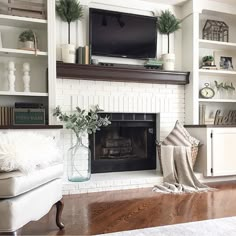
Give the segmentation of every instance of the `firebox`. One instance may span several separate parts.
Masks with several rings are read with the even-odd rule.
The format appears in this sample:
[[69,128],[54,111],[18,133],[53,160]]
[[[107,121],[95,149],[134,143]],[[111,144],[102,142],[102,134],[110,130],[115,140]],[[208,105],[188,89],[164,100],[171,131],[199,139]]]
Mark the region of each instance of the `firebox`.
[[107,127],[102,127],[100,131],[97,132],[89,137],[89,142],[92,158],[91,167],[92,165],[92,173],[98,173],[111,172],[124,171],[145,170],[156,169],[156,147],[155,143],[156,137],[156,114],[138,113],[100,113],[100,116],[109,116],[112,124]]

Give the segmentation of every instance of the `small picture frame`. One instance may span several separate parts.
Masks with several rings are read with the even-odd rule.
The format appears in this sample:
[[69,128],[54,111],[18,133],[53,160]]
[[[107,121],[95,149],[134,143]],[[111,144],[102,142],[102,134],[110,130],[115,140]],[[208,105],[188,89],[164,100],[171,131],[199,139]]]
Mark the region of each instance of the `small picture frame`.
[[[232,52],[219,51],[215,51],[214,54],[215,62],[215,66],[216,64],[217,69],[224,70],[229,70],[233,71],[234,69],[234,63],[236,63],[236,55],[231,53]],[[236,64],[235,65],[236,67]]]

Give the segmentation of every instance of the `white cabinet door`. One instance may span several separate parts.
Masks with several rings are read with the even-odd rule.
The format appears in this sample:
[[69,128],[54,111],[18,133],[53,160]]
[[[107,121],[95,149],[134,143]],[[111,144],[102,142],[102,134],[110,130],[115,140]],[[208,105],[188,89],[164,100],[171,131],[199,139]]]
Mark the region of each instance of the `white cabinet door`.
[[216,129],[212,131],[212,160],[213,176],[217,176],[234,175],[236,174],[236,131],[233,127],[233,129],[226,128],[228,129],[220,129],[218,130]]

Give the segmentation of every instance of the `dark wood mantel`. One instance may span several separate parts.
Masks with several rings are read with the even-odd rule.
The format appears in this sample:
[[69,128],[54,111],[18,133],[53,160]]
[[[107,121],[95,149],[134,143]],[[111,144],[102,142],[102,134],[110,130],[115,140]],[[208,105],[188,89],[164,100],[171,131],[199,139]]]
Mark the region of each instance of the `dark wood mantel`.
[[112,66],[90,65],[84,65],[67,63],[57,62],[57,78],[68,79],[74,79],[109,81],[129,82],[152,83],[167,84],[171,84],[184,85],[189,83],[189,78],[190,72],[174,71],[165,71],[153,69],[146,69],[142,67],[120,67]]

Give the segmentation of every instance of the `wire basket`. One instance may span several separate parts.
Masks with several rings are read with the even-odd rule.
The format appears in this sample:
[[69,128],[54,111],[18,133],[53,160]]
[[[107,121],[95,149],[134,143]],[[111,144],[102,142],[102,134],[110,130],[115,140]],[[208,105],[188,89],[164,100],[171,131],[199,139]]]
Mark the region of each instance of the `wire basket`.
[[[191,155],[192,163],[192,167],[194,167],[197,157],[199,148],[199,144],[198,146],[192,146],[191,149]],[[159,157],[160,169],[161,173],[163,173],[162,167],[161,156],[161,144],[159,143],[155,144],[157,145],[158,159]]]

